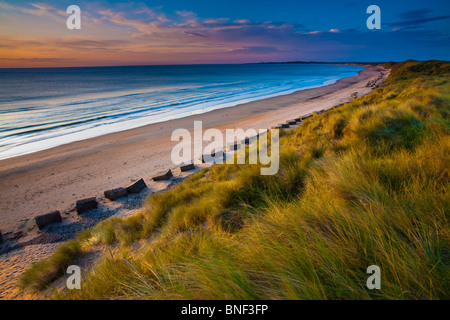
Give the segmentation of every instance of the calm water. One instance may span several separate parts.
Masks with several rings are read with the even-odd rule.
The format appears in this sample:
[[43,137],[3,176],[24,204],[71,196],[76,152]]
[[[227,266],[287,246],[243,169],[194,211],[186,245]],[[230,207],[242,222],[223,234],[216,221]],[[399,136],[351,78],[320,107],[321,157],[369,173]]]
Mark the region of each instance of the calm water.
[[67,143],[163,121],[178,118],[275,96],[291,93],[299,90],[331,84],[342,78],[356,75],[362,68],[353,66],[313,64],[249,64],[245,65],[206,65],[70,68],[22,69],[0,69],[0,160],[53,147]]

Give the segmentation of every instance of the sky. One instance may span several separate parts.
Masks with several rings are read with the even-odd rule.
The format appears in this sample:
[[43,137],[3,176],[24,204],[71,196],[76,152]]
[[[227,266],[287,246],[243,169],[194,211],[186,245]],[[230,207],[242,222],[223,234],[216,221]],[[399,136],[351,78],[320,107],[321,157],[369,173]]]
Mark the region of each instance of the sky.
[[[371,1],[359,0],[329,1],[271,0],[178,0],[126,1],[43,0],[39,1],[0,0],[0,68],[33,67],[66,67],[91,66],[189,64],[275,62],[294,61],[361,62],[402,61],[407,59],[426,60],[433,59],[450,60],[450,0]],[[78,5],[81,10],[81,30],[69,30],[65,24],[70,14],[65,12],[69,5]],[[381,29],[369,30],[365,23],[370,15],[365,12],[370,4],[381,8]]]

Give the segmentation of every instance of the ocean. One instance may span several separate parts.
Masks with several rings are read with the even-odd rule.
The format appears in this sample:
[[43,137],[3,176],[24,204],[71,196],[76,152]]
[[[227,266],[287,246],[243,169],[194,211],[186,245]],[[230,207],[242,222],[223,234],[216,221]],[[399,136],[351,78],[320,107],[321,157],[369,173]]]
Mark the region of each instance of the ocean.
[[342,78],[354,76],[363,69],[357,66],[318,64],[238,64],[234,65],[186,65],[66,68],[0,69],[0,160],[47,149],[72,142],[155,123],[233,106],[248,102],[291,93],[302,90],[331,84]]

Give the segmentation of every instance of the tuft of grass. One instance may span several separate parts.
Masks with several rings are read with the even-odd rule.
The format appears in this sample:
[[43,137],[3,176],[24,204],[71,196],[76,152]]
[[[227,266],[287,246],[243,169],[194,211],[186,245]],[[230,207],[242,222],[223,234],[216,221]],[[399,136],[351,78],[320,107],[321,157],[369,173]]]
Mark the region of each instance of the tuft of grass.
[[33,264],[32,266],[23,273],[19,281],[19,286],[23,288],[28,288],[36,292],[46,288],[49,283],[66,272],[66,268],[82,254],[82,248],[79,241],[75,240],[69,240],[57,248],[50,258]]

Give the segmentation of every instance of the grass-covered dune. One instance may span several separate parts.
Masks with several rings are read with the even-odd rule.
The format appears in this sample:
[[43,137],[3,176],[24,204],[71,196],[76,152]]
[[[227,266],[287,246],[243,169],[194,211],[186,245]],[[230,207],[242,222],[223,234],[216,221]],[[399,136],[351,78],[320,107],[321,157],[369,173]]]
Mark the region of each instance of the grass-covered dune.
[[[261,176],[258,165],[217,165],[197,173],[171,191],[153,195],[141,213],[125,219],[110,219],[61,246],[50,259],[36,264],[22,275],[21,285],[28,288],[41,289],[71,264],[100,245],[108,247],[104,256],[89,273],[83,274],[82,289],[54,293],[55,298],[86,299],[136,298],[143,299],[450,299],[449,159],[450,151],[450,63],[437,61],[421,62],[407,61],[386,66],[392,70],[386,86],[340,107],[311,117],[295,130],[282,132],[280,143],[280,170],[276,176]],[[366,268],[375,264],[381,268],[381,290],[368,290]]]

